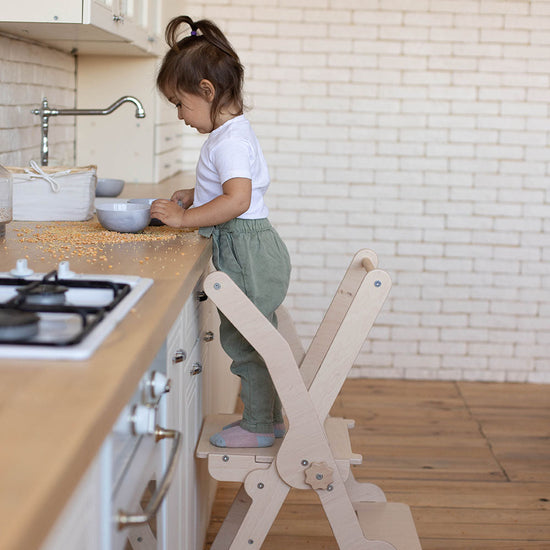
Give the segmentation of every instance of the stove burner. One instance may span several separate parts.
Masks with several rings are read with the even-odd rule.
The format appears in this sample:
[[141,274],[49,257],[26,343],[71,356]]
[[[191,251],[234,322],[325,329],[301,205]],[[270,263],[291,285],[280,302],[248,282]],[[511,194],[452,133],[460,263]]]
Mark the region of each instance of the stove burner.
[[20,295],[24,296],[24,300],[26,304],[47,305],[60,305],[65,303],[65,294],[69,288],[65,286],[54,284],[42,283],[44,284],[33,285],[29,285],[29,287],[20,287],[15,289]]
[[0,310],[0,341],[14,341],[18,342],[27,340],[35,336],[38,332],[39,316],[35,313],[11,309]]
[[[45,349],[57,349],[62,356],[69,358],[73,356],[71,349],[76,350],[82,344],[78,353],[88,353],[85,341],[95,342],[92,332],[96,331],[96,339],[103,338],[105,334],[101,333],[100,326],[107,327],[116,325],[118,316],[109,314],[132,292],[131,282],[94,278],[89,279],[79,277],[60,279],[55,270],[38,279],[28,279],[0,276],[0,358],[4,350],[18,358],[18,348],[30,355],[37,357],[39,352],[30,353],[31,348],[43,348],[46,355],[50,352]],[[140,290],[140,285],[145,283],[138,282],[136,288]],[[13,350],[10,345],[17,346]],[[125,305],[119,311],[124,311]]]

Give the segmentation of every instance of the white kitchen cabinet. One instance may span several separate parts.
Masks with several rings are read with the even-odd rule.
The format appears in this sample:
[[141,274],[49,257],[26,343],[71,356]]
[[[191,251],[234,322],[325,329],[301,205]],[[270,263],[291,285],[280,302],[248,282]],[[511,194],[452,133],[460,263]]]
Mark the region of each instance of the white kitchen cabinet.
[[[76,116],[76,165],[81,166],[93,164],[98,166],[98,177],[119,178],[131,183],[157,183],[181,171],[183,167],[183,122],[178,120],[175,108],[169,108],[156,90],[155,81],[158,64],[156,60],[140,58],[125,58],[102,56],[85,56],[80,59],[77,74],[77,108],[105,108],[122,96],[133,95],[142,102],[147,116],[143,119],[136,119],[133,105],[123,105],[111,114],[104,116]],[[104,86],[96,86],[100,81],[109,82]],[[49,124],[56,124],[55,118]]]
[[108,502],[105,502],[106,494],[103,490],[103,481],[108,473],[108,467],[104,455],[105,451],[103,447],[99,454],[90,466],[42,546],[40,550],[103,550],[108,547],[108,527],[106,523],[105,513],[108,509]]
[[2,8],[0,30],[34,39],[67,52],[83,54],[140,55],[159,55],[161,44],[160,33],[161,24],[160,17],[162,0],[57,0],[45,2],[41,0],[20,0],[16,2],[5,2]]
[[210,491],[198,477],[197,462],[194,451],[200,432],[203,417],[202,410],[203,369],[208,367],[202,363],[202,348],[206,343],[200,333],[200,309],[204,306],[197,297],[201,287],[200,283],[194,290],[179,315],[167,338],[167,367],[168,377],[171,381],[171,389],[167,396],[167,427],[181,431],[183,438],[181,457],[170,490],[165,499],[162,522],[166,535],[166,549],[194,550],[199,547],[198,542],[203,539],[205,533],[199,533],[200,523],[200,511],[203,507],[202,502],[207,499]]
[[[79,58],[76,77],[77,108],[105,108],[122,96],[133,95],[142,102],[147,116],[143,119],[135,119],[133,105],[124,105],[108,116],[76,116],[76,162],[77,166],[98,165],[98,177],[119,178],[131,183],[157,183],[183,170],[186,152],[183,147],[185,128],[184,122],[177,119],[177,109],[156,91],[156,78],[160,61],[152,58],[99,55],[90,55]],[[194,152],[189,154],[190,158],[196,159]],[[56,124],[56,120],[52,117],[50,124]],[[55,157],[55,150],[50,153]]]
[[[176,120],[175,110],[171,110],[171,122],[167,123],[158,123],[155,129],[155,144],[154,181],[158,182],[178,172],[183,170],[183,157],[182,153],[183,131],[184,126],[181,121]],[[163,99],[159,98],[159,104]]]
[[[166,426],[170,428],[181,426],[181,401],[176,392],[181,387],[183,374],[181,369],[177,368],[178,364],[186,359],[186,353],[183,348],[182,335],[182,316],[181,311],[167,336],[166,347],[167,375],[171,382],[171,389],[167,396]],[[161,540],[160,549],[165,550],[182,548],[183,532],[183,523],[178,515],[183,514],[184,504],[182,487],[183,483],[182,469],[179,464],[175,470],[170,489],[166,496],[161,510],[160,527],[158,535]]]
[[195,450],[205,414],[216,412],[234,412],[239,379],[229,372],[229,359],[220,346],[218,329],[219,319],[215,307],[211,301],[199,301],[197,297],[202,287],[202,279],[189,298],[168,335],[167,346],[168,376],[172,382],[172,389],[167,395],[167,427],[181,431],[183,435],[183,444],[180,464],[164,504],[162,523],[167,537],[164,549],[193,550],[203,547],[216,488],[216,484],[208,474],[206,461],[197,460]]
[[[136,57],[84,56],[79,59],[77,74],[77,108],[106,108],[120,97],[128,95],[135,96],[143,105],[146,115],[143,119],[135,119],[135,107],[126,103],[109,115],[99,116],[75,116],[76,130],[76,166],[96,165],[98,169],[98,177],[117,178],[134,183],[155,183],[155,130],[157,123],[157,106],[159,98],[155,88],[156,60]],[[52,118],[49,125],[57,124],[56,119]],[[55,157],[55,150],[50,154]]]
[[187,365],[184,369],[183,376],[187,384],[183,395],[182,410],[185,430],[183,438],[182,457],[183,485],[181,489],[183,493],[183,541],[182,550],[192,550],[203,546],[196,543],[200,536],[199,531],[199,511],[201,507],[201,500],[204,495],[204,487],[201,487],[198,475],[198,461],[195,455],[195,448],[199,438],[202,421],[202,365],[200,361],[200,345],[198,342],[193,349]]

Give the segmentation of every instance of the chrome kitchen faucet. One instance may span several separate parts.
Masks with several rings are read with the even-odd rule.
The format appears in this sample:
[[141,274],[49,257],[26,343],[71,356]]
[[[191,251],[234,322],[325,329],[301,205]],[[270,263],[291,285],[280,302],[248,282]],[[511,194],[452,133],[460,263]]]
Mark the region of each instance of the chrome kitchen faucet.
[[142,103],[136,98],[132,96],[123,96],[105,109],[49,109],[47,98],[43,98],[42,104],[41,108],[31,110],[31,113],[41,116],[41,166],[48,166],[48,155],[49,151],[48,140],[49,117],[54,116],[68,116],[91,115],[107,115],[111,113],[126,102],[133,103],[136,107],[135,118],[145,118],[146,114]]

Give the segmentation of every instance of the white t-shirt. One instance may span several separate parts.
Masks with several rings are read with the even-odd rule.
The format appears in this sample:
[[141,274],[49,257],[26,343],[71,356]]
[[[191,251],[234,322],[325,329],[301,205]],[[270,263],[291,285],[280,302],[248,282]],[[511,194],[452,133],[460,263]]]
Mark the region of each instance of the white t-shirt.
[[211,132],[202,147],[196,169],[196,181],[193,206],[198,207],[223,194],[222,186],[227,180],[238,177],[250,179],[252,183],[251,203],[249,209],[238,218],[247,219],[259,219],[268,217],[268,209],[264,202],[263,197],[270,183],[267,165],[257,138],[244,114],[231,119],[218,128]]

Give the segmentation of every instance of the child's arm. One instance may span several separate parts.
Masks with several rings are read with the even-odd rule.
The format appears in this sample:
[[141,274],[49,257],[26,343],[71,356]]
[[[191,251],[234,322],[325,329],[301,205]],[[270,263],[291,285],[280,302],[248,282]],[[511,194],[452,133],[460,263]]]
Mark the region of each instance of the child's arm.
[[175,202],[161,199],[154,202],[151,207],[151,216],[159,219],[167,225],[180,228],[203,227],[221,224],[237,217],[247,211],[250,205],[252,188],[251,180],[246,178],[233,178],[223,183],[223,194],[202,206],[185,210],[179,207]]

